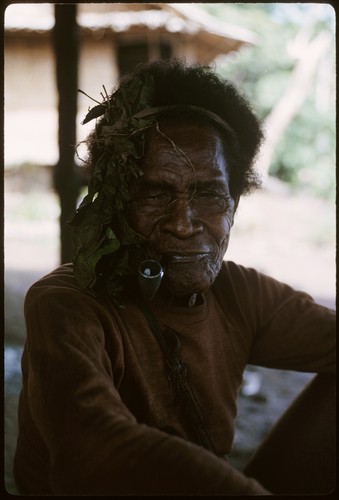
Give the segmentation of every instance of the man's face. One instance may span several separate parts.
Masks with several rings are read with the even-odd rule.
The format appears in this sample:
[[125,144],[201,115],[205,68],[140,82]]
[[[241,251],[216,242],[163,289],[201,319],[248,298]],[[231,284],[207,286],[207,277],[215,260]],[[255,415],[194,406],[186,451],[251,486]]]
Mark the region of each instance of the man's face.
[[220,136],[214,127],[167,123],[160,126],[160,131],[151,130],[142,167],[145,174],[132,184],[132,202],[129,216],[131,226],[147,240],[153,258],[161,262],[165,268],[163,284],[173,296],[184,296],[203,291],[212,284],[220,270],[223,258],[227,248],[236,205],[235,201],[230,195],[227,165]]

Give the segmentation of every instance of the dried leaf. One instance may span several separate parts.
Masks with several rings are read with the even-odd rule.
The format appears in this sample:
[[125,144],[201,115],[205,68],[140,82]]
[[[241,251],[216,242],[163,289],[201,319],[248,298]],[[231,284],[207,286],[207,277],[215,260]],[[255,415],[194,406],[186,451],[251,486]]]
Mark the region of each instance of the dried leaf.
[[[99,282],[115,301],[125,289],[131,276],[136,273],[136,268],[143,250],[144,239],[129,226],[127,215],[130,197],[129,188],[130,181],[144,175],[137,161],[143,156],[147,130],[156,123],[156,116],[138,119],[134,115],[150,106],[153,89],[153,81],[148,75],[145,80],[136,78],[116,91],[112,96],[108,96],[106,91],[102,94],[103,102],[90,109],[83,122],[87,123],[93,119],[102,116],[104,120],[100,135],[90,134],[88,141],[89,145],[94,145],[103,152],[94,166],[88,192],[71,222],[74,232],[74,246],[75,250],[74,265],[75,274],[81,286],[90,291],[95,289]],[[103,259],[108,262],[106,271],[99,275],[98,270]]]

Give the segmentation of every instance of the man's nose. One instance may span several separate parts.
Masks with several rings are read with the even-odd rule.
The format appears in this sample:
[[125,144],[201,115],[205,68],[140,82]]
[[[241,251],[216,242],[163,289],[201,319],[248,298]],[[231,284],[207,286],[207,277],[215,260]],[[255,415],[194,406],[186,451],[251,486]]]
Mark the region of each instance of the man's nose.
[[166,214],[162,222],[162,230],[166,232],[170,232],[178,238],[185,239],[190,237],[203,231],[203,225],[197,217],[191,207],[187,199],[185,197],[171,201],[166,210]]

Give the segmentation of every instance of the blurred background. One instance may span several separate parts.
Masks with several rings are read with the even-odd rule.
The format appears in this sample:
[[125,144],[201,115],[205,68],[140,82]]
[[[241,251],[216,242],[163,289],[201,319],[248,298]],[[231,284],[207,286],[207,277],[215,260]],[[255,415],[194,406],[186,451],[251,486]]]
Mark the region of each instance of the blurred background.
[[[71,260],[71,248],[65,223],[84,193],[87,180],[79,157],[74,154],[74,145],[84,140],[94,124],[80,125],[88,109],[96,104],[89,97],[101,102],[104,89],[110,92],[121,77],[138,63],[160,58],[177,57],[214,66],[221,75],[233,81],[247,96],[266,127],[266,141],[257,162],[263,179],[263,189],[240,201],[227,258],[240,264],[251,266],[310,294],[321,304],[334,308],[336,292],[335,271],[335,67],[334,43],[335,15],[330,4],[304,3],[183,3],[60,4],[11,4],[4,12],[5,144],[4,156],[5,218],[5,481],[9,493],[16,493],[11,471],[17,429],[16,414],[21,381],[20,360],[25,334],[23,314],[23,299],[29,285],[61,263]],[[248,366],[239,400],[239,414],[232,461],[241,468],[275,420],[312,376]],[[77,150],[81,158],[87,154],[81,144]],[[77,92],[78,87],[89,96]]]

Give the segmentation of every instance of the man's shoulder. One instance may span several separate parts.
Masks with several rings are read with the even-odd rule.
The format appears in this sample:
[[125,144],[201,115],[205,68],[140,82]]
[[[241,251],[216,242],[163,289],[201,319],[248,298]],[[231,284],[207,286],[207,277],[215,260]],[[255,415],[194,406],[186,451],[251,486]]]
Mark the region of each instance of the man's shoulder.
[[214,294],[219,295],[226,296],[230,298],[233,296],[242,297],[242,301],[247,297],[252,300],[254,296],[258,296],[262,293],[269,293],[275,290],[293,290],[287,285],[282,283],[260,271],[253,268],[238,264],[232,261],[224,261],[219,274],[213,286]]
[[275,307],[292,302],[298,303],[298,300],[305,300],[309,302],[313,302],[312,297],[304,291],[295,289],[290,285],[268,275],[264,272],[229,261],[225,261],[219,274],[213,286],[215,297],[230,301],[233,299],[244,306],[253,308],[256,304],[260,307],[264,306],[269,308],[271,303]]
[[260,273],[260,272],[253,268],[238,264],[232,261],[227,261],[223,261],[221,269],[216,281],[219,285],[222,281],[224,284],[226,280],[232,283],[236,286],[237,284],[240,285],[243,283],[254,282],[260,278],[266,277]]
[[244,291],[252,288],[253,274],[256,275],[256,271],[238,264],[232,261],[223,261],[221,269],[212,287],[212,291],[216,298],[229,301],[235,299],[239,294],[244,296]]
[[59,294],[72,293],[83,293],[76,281],[73,270],[73,266],[70,262],[69,264],[64,264],[58,267],[49,273],[41,277],[30,286],[26,294],[25,302],[29,303],[36,300],[36,299]]
[[91,310],[101,314],[107,313],[117,315],[119,308],[109,297],[93,291],[88,291],[80,286],[75,276],[72,263],[67,263],[56,268],[33,283],[28,290],[25,297],[25,311],[37,307],[42,309],[47,306],[52,308],[52,304],[67,305],[67,309],[79,308],[83,311],[87,310]]
[[61,265],[50,272],[44,275],[36,281],[31,285],[30,289],[35,289],[40,287],[51,286],[59,287],[62,286],[78,288],[74,275],[72,262],[70,263]]

